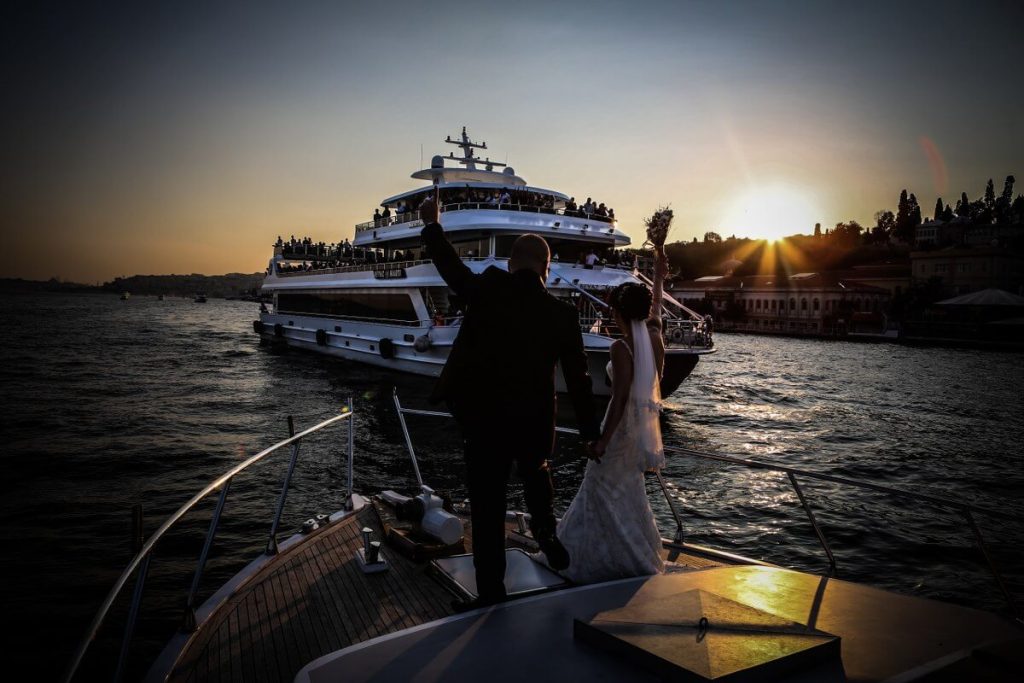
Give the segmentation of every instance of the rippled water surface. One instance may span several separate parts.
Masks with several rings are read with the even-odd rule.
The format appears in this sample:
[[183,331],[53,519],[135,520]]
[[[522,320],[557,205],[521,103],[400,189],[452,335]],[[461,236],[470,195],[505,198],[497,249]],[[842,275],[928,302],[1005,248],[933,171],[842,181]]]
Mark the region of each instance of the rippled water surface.
[[[13,632],[4,644],[16,669],[33,666],[39,679],[56,678],[105,594],[130,557],[130,508],[142,503],[148,532],[209,481],[243,458],[285,436],[287,414],[302,428],[337,413],[348,397],[356,399],[356,489],[408,488],[413,481],[390,394],[396,386],[405,404],[424,408],[431,382],[300,352],[275,352],[259,346],[251,330],[255,304],[214,300],[204,306],[181,299],[45,296],[10,296],[2,305],[7,334],[2,337],[4,413],[3,487],[4,603]],[[719,353],[704,360],[666,403],[666,445],[772,461],[1021,514],[1024,356],[1010,354],[720,334]],[[836,555],[839,577],[897,590],[996,610],[1001,599],[962,518],[921,502],[900,500],[875,492],[804,480],[804,491]],[[675,455],[666,468],[689,540],[808,571],[827,571],[826,558],[785,475]],[[204,596],[261,552],[286,461],[278,456],[234,481],[204,586]],[[212,506],[211,500],[161,544],[150,574],[132,671],[139,673],[173,630]],[[282,526],[291,531],[315,513],[336,510],[344,493],[344,425],[304,443]],[[464,494],[454,425],[433,418],[409,419],[425,479],[460,498]],[[1023,532],[1019,524],[978,516],[992,552],[1019,598],[1024,592]],[[558,469],[559,506],[564,509],[580,481],[582,461]],[[664,536],[672,536],[675,526],[660,490],[649,488]],[[108,656],[126,606],[120,603],[96,650]],[[572,454],[574,445],[566,440],[560,454]],[[515,491],[509,506],[522,506]]]

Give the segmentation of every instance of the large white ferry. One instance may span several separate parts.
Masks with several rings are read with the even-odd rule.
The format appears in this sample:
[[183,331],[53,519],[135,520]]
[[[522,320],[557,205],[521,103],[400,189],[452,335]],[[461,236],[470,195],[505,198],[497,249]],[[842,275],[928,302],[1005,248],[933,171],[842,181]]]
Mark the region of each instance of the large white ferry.
[[[429,168],[416,171],[411,177],[428,183],[382,200],[383,214],[355,227],[354,242],[330,245],[278,240],[262,289],[273,296],[273,307],[262,312],[253,328],[264,340],[421,375],[439,376],[461,323],[462,303],[451,293],[424,252],[420,234],[423,225],[416,210],[424,199],[439,194],[446,235],[474,273],[492,266],[506,269],[512,242],[526,232],[546,238],[554,255],[547,286],[552,295],[572,302],[578,309],[596,394],[609,394],[605,373],[609,347],[618,333],[611,322],[604,300],[609,290],[626,281],[647,281],[637,269],[633,255],[615,249],[631,244],[605,207],[577,206],[571,197],[556,191],[530,186],[507,165],[476,155],[487,144],[472,142],[463,127],[460,137],[444,141],[460,148],[462,155],[434,156]],[[715,352],[710,327],[699,315],[667,295],[664,300],[667,353],[662,392],[667,397],[691,373],[701,355]],[[510,319],[509,326],[525,323]],[[559,375],[559,391],[565,387]]]

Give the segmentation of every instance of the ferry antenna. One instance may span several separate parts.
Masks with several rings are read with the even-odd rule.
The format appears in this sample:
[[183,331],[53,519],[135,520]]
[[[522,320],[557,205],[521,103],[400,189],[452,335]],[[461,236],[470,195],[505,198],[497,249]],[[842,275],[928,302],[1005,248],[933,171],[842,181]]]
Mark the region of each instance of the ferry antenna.
[[474,149],[487,149],[486,141],[478,142],[472,141],[468,135],[464,125],[461,134],[457,139],[453,139],[449,134],[444,142],[457,146],[463,150],[463,158],[458,158],[454,156],[454,152],[450,153],[448,158],[452,159],[464,165],[469,169],[475,169],[478,162],[486,165],[489,171],[494,166],[506,166],[507,164],[490,160],[489,158],[482,160],[474,154]]

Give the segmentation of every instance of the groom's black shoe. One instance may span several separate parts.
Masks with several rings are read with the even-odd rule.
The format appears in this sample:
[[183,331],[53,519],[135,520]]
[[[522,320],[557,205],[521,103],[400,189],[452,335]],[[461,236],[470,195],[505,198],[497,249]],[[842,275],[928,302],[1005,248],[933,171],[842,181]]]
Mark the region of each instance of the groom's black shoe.
[[543,535],[535,534],[535,539],[545,555],[549,566],[556,571],[561,571],[567,569],[570,564],[570,557],[567,551],[555,534],[552,533]]

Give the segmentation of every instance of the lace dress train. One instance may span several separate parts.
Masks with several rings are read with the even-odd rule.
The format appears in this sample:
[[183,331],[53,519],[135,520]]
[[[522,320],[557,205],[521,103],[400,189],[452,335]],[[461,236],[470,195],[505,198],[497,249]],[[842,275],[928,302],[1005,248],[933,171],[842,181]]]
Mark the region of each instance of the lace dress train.
[[[646,491],[644,471],[663,465],[663,452],[660,447],[660,433],[639,435],[641,429],[657,429],[646,416],[653,406],[640,402],[631,402],[630,408],[626,410],[600,462],[589,462],[579,491],[558,526],[558,536],[570,555],[571,564],[562,574],[576,583],[591,583],[627,577],[657,574],[664,572],[661,539]],[[648,453],[639,445],[651,442],[657,440],[657,452]]]

